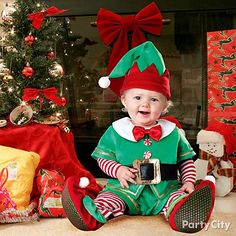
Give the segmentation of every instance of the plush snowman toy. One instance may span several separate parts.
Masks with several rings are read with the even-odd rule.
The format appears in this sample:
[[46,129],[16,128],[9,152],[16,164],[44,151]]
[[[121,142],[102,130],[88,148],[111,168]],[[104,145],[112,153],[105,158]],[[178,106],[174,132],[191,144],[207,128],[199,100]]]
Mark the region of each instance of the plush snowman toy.
[[[224,136],[217,132],[213,131],[205,130],[201,130],[197,136],[197,144],[199,144],[199,158],[195,161],[196,169],[197,179],[204,179],[208,175],[213,175],[215,178],[216,196],[220,196],[222,197],[228,194],[233,188],[233,177],[229,177],[221,175],[219,175],[217,169],[233,168],[232,162],[227,159],[227,155],[225,152],[225,145],[226,145]],[[212,166],[209,171],[209,165]]]

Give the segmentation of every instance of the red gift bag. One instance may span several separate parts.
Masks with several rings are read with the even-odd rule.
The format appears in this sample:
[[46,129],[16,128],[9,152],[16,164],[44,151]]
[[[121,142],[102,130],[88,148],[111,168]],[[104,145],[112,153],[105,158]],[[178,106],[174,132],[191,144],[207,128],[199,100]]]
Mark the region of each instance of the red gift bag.
[[37,175],[36,182],[38,189],[40,193],[38,208],[39,215],[43,217],[65,217],[65,213],[61,202],[61,197],[65,182],[65,178],[63,174],[56,170],[51,171],[44,169],[40,169]]

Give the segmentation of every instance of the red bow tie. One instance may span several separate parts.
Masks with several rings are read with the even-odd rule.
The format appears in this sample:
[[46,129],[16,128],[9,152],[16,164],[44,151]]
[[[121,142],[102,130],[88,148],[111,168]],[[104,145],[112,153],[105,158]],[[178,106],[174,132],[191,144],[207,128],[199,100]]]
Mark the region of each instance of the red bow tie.
[[135,139],[137,141],[141,139],[147,134],[153,139],[157,141],[159,140],[162,134],[162,130],[160,125],[159,125],[157,126],[156,126],[150,129],[146,129],[140,126],[135,126],[132,131]]

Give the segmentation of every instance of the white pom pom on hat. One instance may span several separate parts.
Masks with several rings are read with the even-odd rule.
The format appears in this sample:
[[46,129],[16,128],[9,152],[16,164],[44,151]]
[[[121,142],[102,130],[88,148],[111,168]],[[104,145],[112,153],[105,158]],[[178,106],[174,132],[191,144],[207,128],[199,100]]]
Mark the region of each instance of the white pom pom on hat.
[[82,177],[80,178],[79,187],[82,188],[86,188],[88,186],[90,181],[89,180],[87,177]]
[[104,76],[100,78],[98,82],[98,83],[101,88],[105,88],[104,89],[109,87],[111,83],[110,79],[109,81],[109,76]]

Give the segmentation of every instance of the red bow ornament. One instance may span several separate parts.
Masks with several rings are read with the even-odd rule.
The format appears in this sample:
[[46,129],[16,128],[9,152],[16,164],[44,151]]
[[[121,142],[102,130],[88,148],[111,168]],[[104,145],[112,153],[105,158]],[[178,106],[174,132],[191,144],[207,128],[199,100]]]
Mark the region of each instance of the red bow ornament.
[[153,2],[141,10],[134,16],[130,15],[126,16],[121,16],[110,11],[102,8],[98,11],[97,18],[97,26],[99,30],[100,36],[106,45],[109,45],[113,43],[113,49],[109,60],[109,64],[107,70],[108,75],[113,68],[125,53],[129,50],[128,39],[128,33],[132,31],[132,48],[146,41],[146,36],[145,38],[144,32],[151,33],[155,35],[160,35],[162,28],[162,16],[156,4]]
[[67,10],[61,10],[56,7],[53,6],[47,9],[47,10],[35,13],[28,14],[28,20],[31,20],[32,22],[33,27],[37,29],[41,29],[40,28],[45,16],[50,16],[59,14],[64,12]]
[[146,129],[140,126],[135,126],[132,131],[135,139],[137,141],[141,139],[146,135],[148,135],[153,139],[157,141],[159,141],[159,138],[160,140],[162,134],[162,130],[160,125],[156,125],[158,126],[153,127],[150,129]]
[[26,102],[30,101],[31,100],[36,99],[39,95],[40,99],[40,107],[42,107],[43,98],[42,95],[46,98],[52,101],[58,105],[61,106],[63,106],[63,100],[60,98],[56,96],[57,92],[57,89],[55,87],[51,87],[51,88],[42,89],[30,88],[26,88],[24,89],[24,93],[22,97],[22,99]]

